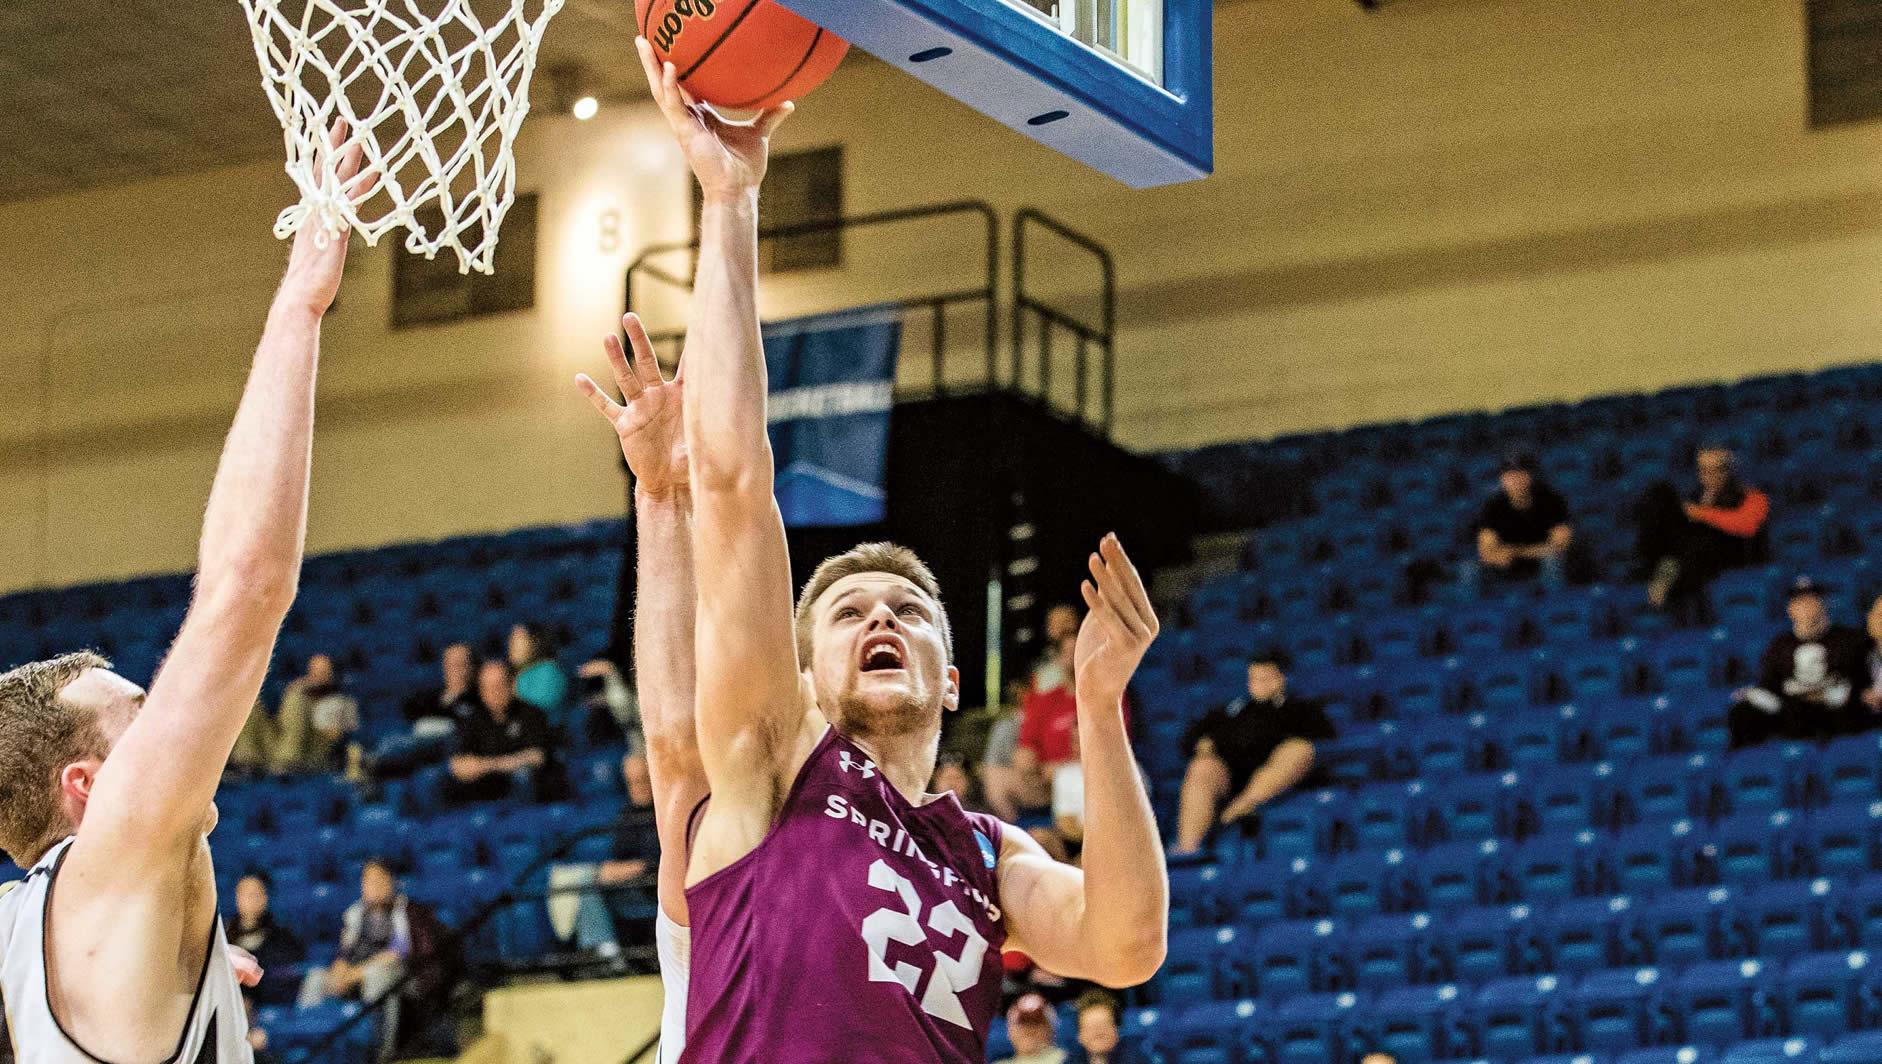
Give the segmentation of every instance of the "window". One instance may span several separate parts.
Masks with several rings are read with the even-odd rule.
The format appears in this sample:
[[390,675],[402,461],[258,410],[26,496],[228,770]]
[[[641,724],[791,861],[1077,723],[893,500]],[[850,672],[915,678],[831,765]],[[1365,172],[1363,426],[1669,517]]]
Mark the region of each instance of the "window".
[[1817,127],[1882,118],[1882,68],[1874,60],[1882,46],[1882,8],[1872,0],[1808,0],[1810,123]]
[[[538,197],[534,194],[519,194],[505,219],[493,262],[494,274],[459,273],[456,256],[444,254],[432,259],[398,250],[395,254],[393,273],[392,326],[398,328],[432,325],[530,308],[534,303],[538,217]],[[442,226],[442,212],[433,211],[421,220],[431,232]]]
[[[833,147],[775,155],[770,161],[761,195],[761,225],[768,230],[816,222],[833,221],[843,217],[842,148]],[[760,273],[773,274],[801,270],[839,267],[842,262],[842,235],[837,229],[766,239],[760,244]],[[697,184],[694,188],[695,209],[699,206]]]
[[1120,59],[1154,81],[1161,83],[1163,66],[1162,49],[1163,13],[1161,0],[1013,0],[1021,6],[1036,11],[1066,35]]

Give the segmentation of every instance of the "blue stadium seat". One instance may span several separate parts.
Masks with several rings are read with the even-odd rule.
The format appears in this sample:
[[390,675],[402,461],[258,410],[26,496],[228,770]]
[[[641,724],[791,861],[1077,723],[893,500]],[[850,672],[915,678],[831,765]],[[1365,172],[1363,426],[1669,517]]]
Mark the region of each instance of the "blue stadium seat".
[[1471,1007],[1481,1054],[1494,1060],[1504,1060],[1571,1049],[1571,1029],[1564,1016],[1566,983],[1554,975],[1498,979],[1485,984],[1477,993]]
[[1654,758],[1635,764],[1622,773],[1618,788],[1621,822],[1636,823],[1683,820],[1708,815],[1713,787],[1713,773],[1710,757],[1701,754]]
[[1796,955],[1828,947],[1830,915],[1835,906],[1835,884],[1829,879],[1820,878],[1767,884],[1740,897],[1735,904],[1735,925],[1748,953],[1775,963]]
[[1642,1049],[1622,1053],[1614,1059],[1614,1064],[1713,1064],[1716,1058],[1710,1049],[1701,1046],[1684,1045]]
[[1635,894],[1662,891],[1677,886],[1693,885],[1693,824],[1689,821],[1681,820],[1676,822],[1643,824],[1621,831],[1611,838],[1608,848],[1606,878],[1612,890]]
[[1816,749],[1797,742],[1754,747],[1733,752],[1719,764],[1718,775],[1724,808],[1736,813],[1767,812],[1802,804],[1803,794],[1802,774],[1806,760],[1814,760]]
[[1810,784],[1816,800],[1824,804],[1852,802],[1868,803],[1882,796],[1878,783],[1878,767],[1882,765],[1882,737],[1872,733],[1840,738],[1824,745],[1813,760],[1805,765],[1810,771]]
[[1831,922],[1830,938],[1836,945],[1849,948],[1882,948],[1882,880],[1872,878],[1847,884],[1835,894],[1829,918]]
[[1444,843],[1423,851],[1410,865],[1411,888],[1419,908],[1432,911],[1451,911],[1495,902],[1493,885],[1505,880],[1501,845],[1495,840]]
[[1151,986],[1155,999],[1164,1002],[1186,1002],[1210,999],[1227,992],[1227,981],[1223,974],[1222,960],[1238,941],[1240,933],[1235,926],[1203,927],[1170,933],[1165,964]]
[[1448,980],[1467,983],[1483,983],[1516,971],[1540,970],[1543,960],[1539,949],[1518,944],[1529,940],[1535,923],[1534,910],[1526,905],[1480,907],[1464,910],[1439,918],[1439,932],[1433,943],[1439,975]]
[[1715,881],[1738,886],[1754,885],[1775,878],[1781,878],[1797,869],[1797,845],[1793,815],[1784,809],[1773,812],[1753,812],[1730,817],[1713,826],[1701,850],[1702,859],[1710,869],[1710,875]]
[[1737,897],[1729,887],[1697,887],[1665,893],[1636,907],[1635,929],[1647,957],[1661,967],[1676,967],[1695,963],[1723,953],[1725,922]]
[[1462,1013],[1462,993],[1454,983],[1435,986],[1401,987],[1381,994],[1369,1008],[1365,1024],[1370,1035],[1369,1044],[1391,1055],[1398,1064],[1425,1064],[1438,1059],[1451,1057],[1450,1031],[1455,1023],[1453,1013]]
[[1213,863],[1204,865],[1173,865],[1169,870],[1171,902],[1170,919],[1172,928],[1185,928],[1217,921],[1222,910],[1219,888],[1222,871]]
[[[1555,765],[1562,755],[1560,716],[1526,713],[1515,718],[1498,722],[1491,740],[1500,765],[1522,769],[1536,769]],[[1564,707],[1572,714],[1578,712],[1569,707]]]
[[1475,841],[1513,835],[1514,806],[1522,790],[1522,776],[1514,770],[1501,773],[1470,776],[1441,783],[1430,793],[1427,826],[1419,835],[1425,840]]
[[1251,999],[1191,1003],[1158,1031],[1155,1040],[1165,1059],[1177,1064],[1208,1062],[1227,1064],[1251,1058],[1243,1049],[1259,1047],[1268,1014],[1259,1003]]
[[1632,935],[1632,899],[1624,895],[1605,898],[1587,898],[1561,902],[1544,909],[1538,921],[1543,947],[1549,959],[1551,970],[1562,973],[1580,974],[1609,968],[1623,962],[1623,945]]
[[1845,1035],[1820,1051],[1816,1059],[1819,1064],[1874,1064],[1882,1059],[1882,1031],[1870,1031]]
[[1790,1034],[1829,1038],[1841,1034],[1855,1026],[1858,1019],[1858,988],[1874,977],[1868,952],[1859,950],[1807,954],[1793,959],[1783,973],[1784,1009]]
[[1663,973],[1653,966],[1593,972],[1584,977],[1573,992],[1572,1003],[1580,1048],[1594,1052],[1615,1053],[1639,1045],[1657,1042],[1655,1025],[1663,1020],[1658,1007],[1665,991]]
[[1534,838],[1508,849],[1504,867],[1508,885],[1504,891],[1532,905],[1554,904],[1591,891],[1598,876],[1599,837],[1589,830],[1565,834],[1555,834]]
[[1357,920],[1393,908],[1403,892],[1406,860],[1404,851],[1392,850],[1382,853],[1362,851],[1320,864],[1315,877],[1302,883],[1302,888],[1312,899],[1309,905],[1315,914]]
[[1344,966],[1337,953],[1343,930],[1337,920],[1320,919],[1276,922],[1256,931],[1252,952],[1253,984],[1260,997],[1267,1000],[1276,1000],[1302,993],[1328,991],[1337,988],[1337,976]]
[[1337,791],[1323,790],[1291,794],[1263,808],[1259,826],[1260,854],[1267,859],[1305,857],[1330,849],[1332,815],[1331,810],[1342,797]]
[[1526,772],[1527,785],[1518,799],[1521,820],[1525,832],[1554,835],[1606,826],[1613,803],[1615,768],[1611,762],[1600,762],[1587,766],[1565,766]]
[[1672,992],[1677,1012],[1682,1019],[1681,1036],[1689,1041],[1716,1046],[1732,1044],[1758,1033],[1751,1020],[1755,1008],[1771,1009],[1771,983],[1763,963],[1753,959],[1705,962],[1689,966],[1676,980]]
[[1360,1009],[1364,999],[1353,991],[1333,994],[1305,994],[1288,999],[1271,1012],[1272,1022],[1268,1025],[1273,1043],[1275,1064],[1319,1064],[1344,1058],[1348,1031],[1355,1019],[1365,1014]]
[[1429,913],[1379,915],[1366,919],[1353,929],[1347,938],[1348,960],[1355,984],[1360,990],[1377,990],[1423,981],[1427,973],[1441,967],[1434,938],[1441,932]]
[[1414,827],[1424,817],[1426,785],[1420,781],[1407,784],[1377,784],[1361,788],[1341,811],[1341,820],[1353,841],[1354,849],[1376,851],[1407,846],[1414,841]]
[[1319,880],[1322,862],[1298,858],[1248,864],[1227,871],[1219,888],[1223,915],[1231,915],[1244,924],[1254,926],[1276,919],[1305,916],[1313,906],[1307,896],[1309,886]]

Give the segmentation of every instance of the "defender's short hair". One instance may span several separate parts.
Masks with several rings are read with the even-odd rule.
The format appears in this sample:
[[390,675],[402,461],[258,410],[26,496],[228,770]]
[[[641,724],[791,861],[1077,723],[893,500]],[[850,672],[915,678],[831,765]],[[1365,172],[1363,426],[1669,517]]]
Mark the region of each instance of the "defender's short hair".
[[79,652],[24,665],[0,675],[0,847],[22,867],[36,863],[67,831],[58,814],[59,776],[66,765],[90,757],[102,757],[109,751],[95,712],[72,705],[60,693],[89,669],[110,669],[110,661],[95,652]]
[[816,568],[799,597],[795,614],[795,631],[800,664],[809,666],[814,648],[812,608],[816,601],[836,583],[850,576],[871,573],[882,573],[906,579],[934,601],[948,659],[952,663],[953,647],[951,627],[938,583],[933,573],[911,549],[889,542],[863,543],[845,553],[828,558]]

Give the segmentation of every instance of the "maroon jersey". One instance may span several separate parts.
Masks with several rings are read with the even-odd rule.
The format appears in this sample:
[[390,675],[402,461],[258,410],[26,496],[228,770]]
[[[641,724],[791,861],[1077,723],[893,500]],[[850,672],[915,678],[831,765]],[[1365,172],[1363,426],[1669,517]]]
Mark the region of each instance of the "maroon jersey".
[[772,830],[755,850],[687,890],[692,960],[684,1064],[983,1064],[988,1030],[1000,1002],[1005,924],[998,900],[996,869],[1002,826],[996,818],[964,811],[953,794],[913,807],[887,781],[864,752],[831,728],[819,743],[795,779]]

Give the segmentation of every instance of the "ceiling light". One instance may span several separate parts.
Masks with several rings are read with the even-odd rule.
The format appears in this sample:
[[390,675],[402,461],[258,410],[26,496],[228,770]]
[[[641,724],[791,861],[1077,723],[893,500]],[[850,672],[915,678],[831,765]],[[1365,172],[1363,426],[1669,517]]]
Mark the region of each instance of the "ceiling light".
[[595,117],[599,109],[599,101],[593,96],[582,96],[574,102],[570,111],[577,120],[586,121]]

